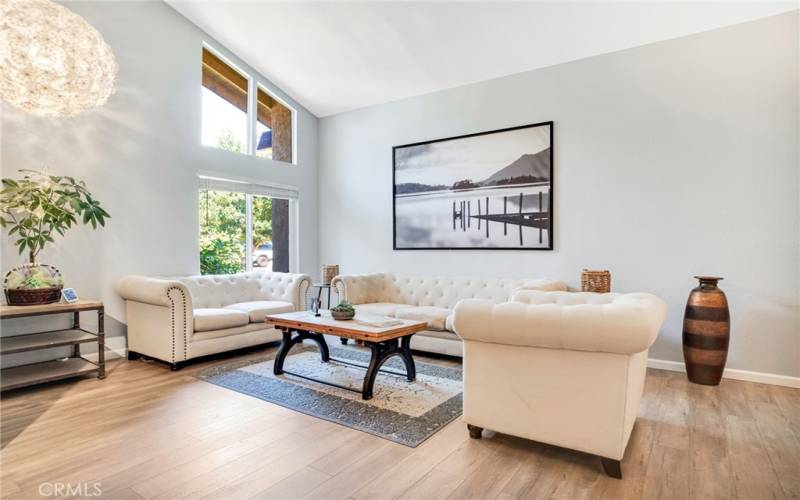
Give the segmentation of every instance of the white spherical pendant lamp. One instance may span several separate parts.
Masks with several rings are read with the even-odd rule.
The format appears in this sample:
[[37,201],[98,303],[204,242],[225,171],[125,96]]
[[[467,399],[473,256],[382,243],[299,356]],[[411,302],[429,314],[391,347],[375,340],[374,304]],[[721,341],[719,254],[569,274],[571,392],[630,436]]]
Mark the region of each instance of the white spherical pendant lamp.
[[113,52],[100,33],[77,14],[49,0],[0,0],[0,98],[23,110],[37,115],[67,117],[104,104],[114,91],[114,82],[118,69]]

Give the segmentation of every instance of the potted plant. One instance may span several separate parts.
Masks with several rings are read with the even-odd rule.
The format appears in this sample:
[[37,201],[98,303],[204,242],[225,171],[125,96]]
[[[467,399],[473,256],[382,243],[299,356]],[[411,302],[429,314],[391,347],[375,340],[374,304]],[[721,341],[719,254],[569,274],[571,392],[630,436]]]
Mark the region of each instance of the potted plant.
[[0,226],[7,229],[9,237],[16,236],[15,244],[20,255],[27,252],[28,262],[12,269],[5,275],[4,286],[7,302],[12,305],[31,305],[58,302],[63,285],[60,273],[55,267],[36,263],[37,255],[50,243],[54,243],[54,235],[64,236],[66,230],[79,223],[89,224],[96,229],[98,224],[102,227],[110,216],[91,195],[84,183],[71,177],[50,175],[44,172],[21,170],[25,175],[19,180],[3,179],[0,194]]
[[355,315],[355,310],[354,306],[350,303],[346,301],[342,301],[336,306],[331,309],[331,315],[334,319],[341,320],[347,320],[352,319]]

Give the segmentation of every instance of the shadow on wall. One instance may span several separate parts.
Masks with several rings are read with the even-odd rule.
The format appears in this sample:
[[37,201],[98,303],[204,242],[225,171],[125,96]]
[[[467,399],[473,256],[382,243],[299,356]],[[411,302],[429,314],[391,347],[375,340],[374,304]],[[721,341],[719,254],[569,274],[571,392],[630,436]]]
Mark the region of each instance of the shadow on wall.
[[[145,118],[152,106],[145,89],[120,83],[126,81],[126,68],[136,67],[136,61],[123,59],[117,54],[120,71],[115,92],[104,106],[92,109],[73,117],[41,117],[24,112],[4,103],[0,104],[0,116],[2,120],[2,177],[19,177],[22,169],[45,170],[56,175],[68,175],[86,183],[89,189],[111,215],[105,227],[92,232],[91,227],[76,226],[64,237],[60,237],[41,254],[40,260],[54,265],[60,269],[68,286],[74,287],[82,297],[103,299],[106,304],[108,329],[112,323],[108,309],[122,317],[121,302],[114,292],[109,296],[109,284],[129,261],[126,253],[131,247],[130,214],[140,214],[147,205],[147,191],[131,191],[136,179],[149,174],[142,166],[151,166],[159,157],[163,163],[156,169],[169,175],[168,169],[162,167],[170,161],[166,154],[147,154],[155,145],[164,144],[170,138],[158,136],[156,128],[149,126]],[[13,239],[2,233],[3,272],[14,263],[24,261],[13,248]],[[107,333],[116,335],[110,327]]]

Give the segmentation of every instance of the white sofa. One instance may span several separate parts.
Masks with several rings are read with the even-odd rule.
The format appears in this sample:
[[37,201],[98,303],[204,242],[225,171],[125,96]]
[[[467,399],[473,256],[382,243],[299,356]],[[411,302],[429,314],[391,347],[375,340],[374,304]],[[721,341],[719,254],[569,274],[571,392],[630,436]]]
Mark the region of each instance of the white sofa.
[[514,294],[508,303],[498,304],[484,300],[463,300],[455,307],[454,321],[455,331],[464,341],[464,419],[473,438],[480,438],[482,428],[598,455],[607,474],[621,478],[621,461],[637,415],[644,385],[648,350],[654,341],[666,316],[666,304],[651,294],[607,294],[522,291]]
[[129,276],[122,279],[116,290],[126,300],[129,359],[144,355],[171,363],[175,370],[185,361],[202,356],[280,340],[280,332],[264,323],[264,315],[305,309],[305,294],[312,281],[309,275],[259,271],[237,274],[158,278],[139,276]]
[[413,335],[411,342],[412,349],[455,356],[462,356],[461,341],[453,329],[453,309],[460,300],[472,298],[486,299],[495,303],[507,301],[513,292],[520,289],[541,290],[566,290],[566,285],[560,281],[548,279],[497,279],[421,276],[393,273],[377,273],[357,275],[339,275],[331,281],[341,299],[354,304],[357,314],[362,313],[408,319],[428,321],[428,329]]

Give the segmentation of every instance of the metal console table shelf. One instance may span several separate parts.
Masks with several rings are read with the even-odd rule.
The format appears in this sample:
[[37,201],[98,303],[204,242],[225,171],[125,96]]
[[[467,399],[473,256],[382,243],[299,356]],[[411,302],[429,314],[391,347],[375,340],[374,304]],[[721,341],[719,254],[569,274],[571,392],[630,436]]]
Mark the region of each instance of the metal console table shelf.
[[[73,313],[73,327],[70,329],[24,334],[0,338],[0,354],[11,354],[63,346],[72,346],[72,354],[65,360],[55,360],[12,367],[0,370],[0,390],[9,390],[52,381],[95,373],[99,379],[105,378],[104,340],[104,307],[103,302],[83,300],[72,303],[61,303],[31,306],[0,306],[0,319],[17,318],[56,314]],[[86,311],[98,311],[98,333],[93,333],[80,327],[80,313]],[[80,344],[96,342],[98,346],[98,357],[97,364],[81,356]]]

